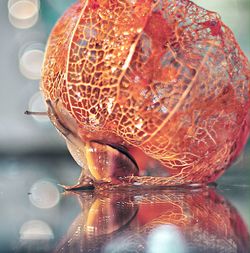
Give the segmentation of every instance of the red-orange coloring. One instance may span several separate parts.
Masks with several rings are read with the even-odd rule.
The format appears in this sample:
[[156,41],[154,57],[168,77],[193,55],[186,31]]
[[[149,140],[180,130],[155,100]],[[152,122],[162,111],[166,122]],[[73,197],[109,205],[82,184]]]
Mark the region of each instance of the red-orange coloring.
[[50,36],[47,47],[41,86],[45,98],[49,105],[49,111],[52,121],[65,137],[71,152],[79,164],[85,168],[76,187],[88,184],[86,178],[113,184],[178,185],[197,183],[205,184],[216,180],[240,153],[248,138],[250,126],[250,70],[249,63],[236,41],[232,32],[221,20],[218,14],[206,10],[187,0],[81,0],[72,5],[58,21]]

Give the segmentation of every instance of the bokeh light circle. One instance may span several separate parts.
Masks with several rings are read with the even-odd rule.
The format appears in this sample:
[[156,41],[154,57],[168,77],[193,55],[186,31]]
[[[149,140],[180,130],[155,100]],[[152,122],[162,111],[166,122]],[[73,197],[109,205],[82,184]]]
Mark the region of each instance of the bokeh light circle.
[[20,240],[50,240],[54,238],[54,234],[51,228],[46,222],[39,220],[29,220],[22,225],[19,232],[20,236]]
[[59,203],[60,198],[60,194],[58,189],[57,188],[52,182],[45,180],[39,180],[33,184],[30,190],[30,194],[29,196],[31,203],[35,206],[39,208],[46,209],[51,208],[55,206]]
[[182,234],[180,229],[176,226],[171,224],[167,224],[165,225],[161,225],[151,231],[148,237],[147,244],[147,253],[186,253],[187,251],[187,245],[185,239]]
[[26,29],[31,27],[35,25],[39,17],[40,0],[9,0],[8,4],[9,16],[9,20],[12,25],[17,28],[22,29]]
[[19,67],[20,71],[27,79],[36,80],[40,79],[41,77],[41,71],[44,58],[44,45],[40,43],[30,43],[29,45],[25,45],[20,49],[19,54]]
[[[29,111],[34,112],[47,112],[47,107],[42,96],[40,91],[33,94],[29,101],[29,107],[28,105]],[[43,123],[48,124],[50,121],[48,116],[38,115],[31,115],[35,121],[36,121],[39,123]]]

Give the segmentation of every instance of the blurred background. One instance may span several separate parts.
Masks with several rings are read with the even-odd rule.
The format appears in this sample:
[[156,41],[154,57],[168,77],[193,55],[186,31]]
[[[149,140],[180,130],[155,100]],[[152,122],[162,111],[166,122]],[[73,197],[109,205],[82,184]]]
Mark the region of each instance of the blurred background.
[[24,112],[26,109],[42,111],[46,110],[42,103],[39,91],[40,70],[43,59],[43,55],[47,39],[51,29],[58,18],[68,6],[74,2],[73,0],[27,0],[23,1],[13,0],[0,0],[0,29],[1,35],[0,81],[0,113],[1,117],[0,122],[0,153],[9,154],[17,154],[43,152],[50,150],[53,152],[58,152],[65,149],[63,142],[49,122],[47,117],[25,117]]
[[[64,142],[46,117],[24,116],[24,110],[39,111],[46,111],[41,99],[39,85],[44,52],[48,36],[57,19],[61,16],[65,9],[75,1],[71,0],[0,0],[0,51],[1,55],[0,60],[0,225],[0,244],[5,250],[18,248],[22,247],[22,242],[29,238],[47,240],[48,244],[63,234],[72,220],[80,210],[75,199],[70,198],[62,199],[57,183],[72,184],[79,174],[80,170],[68,153]],[[250,177],[250,144],[229,170],[219,181],[218,189],[236,208],[250,228],[250,191],[249,187]],[[250,59],[250,0],[195,0],[196,3],[210,10],[218,12],[221,16],[223,21],[232,29],[243,51]]]

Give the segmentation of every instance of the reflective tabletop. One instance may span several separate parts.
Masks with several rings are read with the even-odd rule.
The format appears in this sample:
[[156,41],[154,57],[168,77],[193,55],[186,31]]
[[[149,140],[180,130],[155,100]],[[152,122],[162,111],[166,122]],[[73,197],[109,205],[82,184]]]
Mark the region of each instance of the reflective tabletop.
[[105,253],[120,252],[172,253],[197,252],[249,252],[250,248],[249,232],[250,224],[250,204],[249,157],[240,158],[238,162],[214,185],[202,188],[151,189],[135,188],[123,188],[119,190],[66,192],[62,190],[58,183],[71,184],[77,179],[80,171],[71,158],[66,155],[58,155],[50,156],[45,155],[41,156],[0,157],[0,201],[1,205],[0,214],[0,252],[101,252]]

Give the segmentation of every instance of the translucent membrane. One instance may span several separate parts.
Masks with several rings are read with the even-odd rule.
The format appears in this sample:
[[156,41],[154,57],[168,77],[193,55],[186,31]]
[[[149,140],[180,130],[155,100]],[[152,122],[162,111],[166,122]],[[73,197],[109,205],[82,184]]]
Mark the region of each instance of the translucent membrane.
[[23,46],[20,51],[19,54],[19,68],[21,73],[27,78],[32,80],[36,80],[40,79],[41,75],[41,70],[43,62],[44,54],[44,45],[39,43],[31,43],[31,44]]
[[12,25],[17,28],[24,29],[26,29],[31,27],[36,24],[37,21],[39,17],[40,0],[9,0],[8,4],[9,16],[9,20]]
[[[47,110],[47,108],[43,99],[40,92],[36,92],[30,99],[29,104],[29,111],[34,112],[46,112]],[[31,115],[34,119],[35,120],[40,123],[49,123],[49,118],[48,116],[38,115]]]
[[55,206],[59,203],[60,198],[60,194],[58,189],[57,188],[52,182],[44,180],[40,180],[36,182],[35,182],[31,188],[30,191],[30,195],[29,195],[31,203],[35,206],[39,208],[46,209],[51,208]]
[[31,220],[26,222],[25,222],[20,229],[19,234],[20,232],[20,240],[50,240],[54,238],[54,234],[52,230],[49,225],[45,222],[40,220]]

